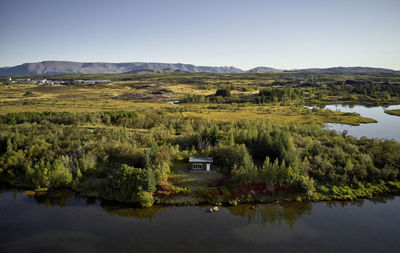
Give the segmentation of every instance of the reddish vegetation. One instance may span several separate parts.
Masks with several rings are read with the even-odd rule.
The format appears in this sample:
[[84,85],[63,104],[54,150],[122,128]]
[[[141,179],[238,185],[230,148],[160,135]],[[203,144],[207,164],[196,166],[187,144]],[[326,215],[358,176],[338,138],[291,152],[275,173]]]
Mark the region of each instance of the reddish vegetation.
[[249,195],[252,197],[259,197],[268,195],[279,192],[282,193],[287,193],[294,194],[298,192],[295,188],[291,187],[283,186],[276,184],[272,187],[269,188],[265,182],[261,183],[251,183],[243,184],[239,185],[236,189],[232,190],[232,197],[237,198],[241,198],[242,196],[249,197]]
[[226,177],[222,177],[220,178],[219,178],[211,183],[208,184],[209,187],[221,187],[227,185],[227,181]]
[[155,197],[163,198],[168,197],[172,197],[171,185],[171,181],[170,183],[168,178],[168,181],[165,181],[160,184],[157,188],[153,195]]
[[179,178],[173,177],[168,177],[167,182],[168,183],[171,185],[180,183],[180,182]]
[[232,191],[232,195],[233,199],[237,198],[241,198],[243,196],[248,197],[248,195],[251,195],[251,197],[262,196],[273,193],[268,189],[266,182],[262,182],[264,183],[252,183],[242,184]]
[[225,201],[228,201],[238,199],[249,199],[256,198],[269,195],[275,193],[279,192],[280,193],[284,193],[293,194],[298,192],[295,188],[289,187],[280,186],[277,184],[270,188],[269,189],[267,185],[264,181],[263,183],[252,183],[242,184],[235,188],[230,190],[223,186],[221,187],[215,187],[207,188],[203,190],[199,193],[202,197],[209,201],[216,201],[221,198]]
[[168,180],[160,184],[157,189],[153,195],[154,197],[163,198],[170,198],[179,195],[187,195],[185,196],[191,195],[191,189],[190,189],[186,187],[178,187],[173,185],[172,182],[178,182],[178,180],[172,179],[173,180]]

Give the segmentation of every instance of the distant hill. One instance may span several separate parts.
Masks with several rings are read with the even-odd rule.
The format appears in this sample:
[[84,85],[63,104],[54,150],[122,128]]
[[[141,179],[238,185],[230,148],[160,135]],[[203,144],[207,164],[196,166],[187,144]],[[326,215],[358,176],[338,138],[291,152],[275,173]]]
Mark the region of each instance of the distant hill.
[[6,67],[0,68],[0,75],[46,75],[69,74],[102,74],[141,73],[169,73],[192,72],[221,73],[234,73],[257,72],[280,72],[319,73],[352,73],[356,74],[371,73],[377,73],[400,74],[400,71],[390,70],[392,69],[361,67],[344,67],[322,68],[318,68],[287,70],[277,69],[269,67],[257,67],[246,71],[230,66],[217,67],[207,66],[196,66],[191,64],[171,63],[151,63],[141,62],[119,63],[89,62],[51,61],[42,61],[44,62],[30,63],[26,63],[12,67]]
[[247,71],[248,72],[281,72],[285,70],[279,69],[277,69],[269,67],[264,67],[260,66],[255,68],[254,68]]
[[344,73],[362,74],[369,73],[375,73],[396,74],[400,74],[400,71],[397,71],[389,69],[381,68],[361,67],[334,67],[330,68],[314,68],[304,69],[290,70],[286,70],[286,72],[310,73],[339,73],[337,74]]
[[154,73],[177,72],[198,72],[221,73],[243,73],[243,70],[233,67],[221,67],[199,66],[188,64],[155,63],[134,62],[128,63],[113,63],[91,62],[84,63],[82,62],[56,61],[42,61],[44,62],[30,63],[26,63],[12,67],[6,67],[0,68],[0,75],[45,75],[68,74],[109,74],[132,73]]

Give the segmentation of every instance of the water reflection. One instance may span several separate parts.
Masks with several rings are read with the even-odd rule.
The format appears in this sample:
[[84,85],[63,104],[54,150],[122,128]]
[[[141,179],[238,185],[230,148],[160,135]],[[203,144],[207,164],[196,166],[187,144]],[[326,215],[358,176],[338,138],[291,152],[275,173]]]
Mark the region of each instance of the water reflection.
[[[134,204],[128,204],[120,203],[113,201],[106,200],[93,197],[85,197],[81,196],[77,193],[69,189],[55,189],[55,190],[43,192],[37,192],[28,190],[23,192],[30,200],[34,200],[38,206],[55,207],[61,207],[63,208],[69,205],[75,205],[83,203],[87,205],[94,205],[99,204],[101,208],[108,213],[113,215],[117,215],[123,217],[134,217],[140,219],[146,219],[150,221],[153,219],[157,212],[168,209],[164,206],[156,206],[149,208],[139,208],[139,206]],[[20,194],[21,191],[13,190],[14,200],[19,192]]]
[[28,196],[29,199],[33,199],[40,206],[42,205],[50,207],[66,207],[68,203],[69,204],[73,202],[73,200],[75,200],[80,199],[79,195],[72,191],[68,189],[59,189],[50,191],[42,192],[38,192],[27,190],[29,191],[24,191],[24,194]]
[[[3,187],[0,190],[0,194],[11,191],[13,200],[22,195],[29,200],[33,200],[38,206],[55,207],[59,207],[64,208],[69,206],[88,205],[96,205],[100,207],[109,214],[124,217],[131,217],[143,220],[152,221],[158,213],[168,210],[168,206],[154,206],[150,208],[140,208],[136,205],[120,203],[92,197],[82,197],[77,193],[69,189],[59,189],[45,192],[23,191],[14,189],[8,190]],[[251,224],[254,220],[256,223],[260,222],[264,227],[268,225],[287,225],[293,229],[297,220],[306,215],[311,215],[314,203],[312,202],[296,202],[292,203],[270,204],[263,204],[253,205],[245,204],[232,207],[223,208],[233,215],[247,219],[247,224]],[[353,201],[331,201],[325,202],[328,208],[351,206],[355,206],[359,207],[363,206],[366,201],[376,204],[383,204],[396,198],[390,195],[389,196],[379,197],[369,200],[362,199]],[[204,207],[205,215],[208,207]]]
[[99,199],[82,197],[72,191],[62,190],[37,194],[27,191],[3,189],[0,193],[0,252],[151,252],[295,252],[299,251],[312,252],[398,252],[400,245],[398,238],[400,218],[397,214],[400,209],[400,198],[390,196],[373,200],[365,200],[346,202],[299,203],[279,204],[247,205],[222,208],[218,213],[206,213],[207,207],[157,207],[146,209],[140,209],[132,205],[126,205]]
[[114,203],[106,201],[102,201],[101,206],[107,213],[124,217],[132,217],[140,219],[146,219],[150,221],[152,221],[155,216],[158,212],[167,210],[167,206],[155,206],[148,208],[139,208],[136,206],[132,206],[124,204],[118,203]]
[[[89,197],[82,197],[77,193],[68,189],[58,189],[50,191],[44,192],[24,191],[23,193],[30,199],[35,201],[39,206],[56,207],[65,207],[68,205],[75,205],[83,203],[86,203],[86,205],[99,204],[101,208],[110,214],[125,217],[133,217],[139,219],[144,219],[152,221],[158,212],[167,210],[168,206],[154,206],[150,208],[140,208],[136,205],[122,203]],[[242,205],[226,208],[231,214],[245,218],[246,218],[248,223],[260,219],[263,225],[286,224],[293,227],[297,219],[306,214],[310,214],[312,210],[312,202],[302,202],[300,203],[268,204],[252,206],[250,205]],[[15,195],[20,191],[14,191]]]
[[377,196],[372,199],[360,199],[349,201],[329,201],[325,202],[328,207],[333,208],[340,206],[343,207],[350,206],[354,206],[361,207],[367,202],[369,202],[375,204],[386,204],[387,202],[395,199],[395,197],[396,196],[387,194],[383,196]]
[[258,205],[254,207],[246,205],[241,205],[234,207],[228,207],[228,209],[233,215],[240,216],[247,219],[248,223],[250,224],[252,220],[260,218],[262,225],[288,224],[292,229],[297,219],[306,214],[311,214],[312,208],[312,202],[301,202],[299,203],[270,204]]

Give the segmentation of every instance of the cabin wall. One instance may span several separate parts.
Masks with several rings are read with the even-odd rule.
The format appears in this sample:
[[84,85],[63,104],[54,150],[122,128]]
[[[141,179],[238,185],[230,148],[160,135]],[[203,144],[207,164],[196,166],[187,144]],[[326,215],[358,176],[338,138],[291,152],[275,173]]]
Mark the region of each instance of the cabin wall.
[[[207,165],[208,164],[210,164],[210,171],[212,168],[212,164],[210,163],[206,163],[202,162],[204,163],[190,163],[190,169],[193,170],[202,171],[206,171]],[[201,169],[197,168],[194,168],[194,164],[202,164],[202,168]]]

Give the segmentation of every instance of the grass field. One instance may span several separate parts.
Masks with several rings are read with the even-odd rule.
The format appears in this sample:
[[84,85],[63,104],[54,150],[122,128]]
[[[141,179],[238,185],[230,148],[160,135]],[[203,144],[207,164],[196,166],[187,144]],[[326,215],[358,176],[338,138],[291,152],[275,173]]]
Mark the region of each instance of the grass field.
[[[172,113],[180,113],[188,117],[198,117],[222,121],[236,121],[246,119],[255,119],[259,120],[266,119],[283,122],[316,123],[320,124],[329,122],[356,125],[363,123],[376,122],[372,119],[365,118],[355,114],[349,114],[318,109],[313,110],[298,106],[284,106],[277,103],[258,105],[245,103],[239,104],[193,103],[177,105],[166,104],[167,101],[178,100],[188,93],[206,95],[214,94],[216,90],[215,86],[201,88],[197,85],[154,81],[150,80],[143,81],[118,81],[108,84],[81,86],[49,85],[17,84],[10,85],[0,84],[0,114],[15,112],[65,111],[72,112],[91,112],[113,110],[157,110]],[[259,91],[253,88],[242,91],[234,91],[233,94],[250,95],[255,94]]]

